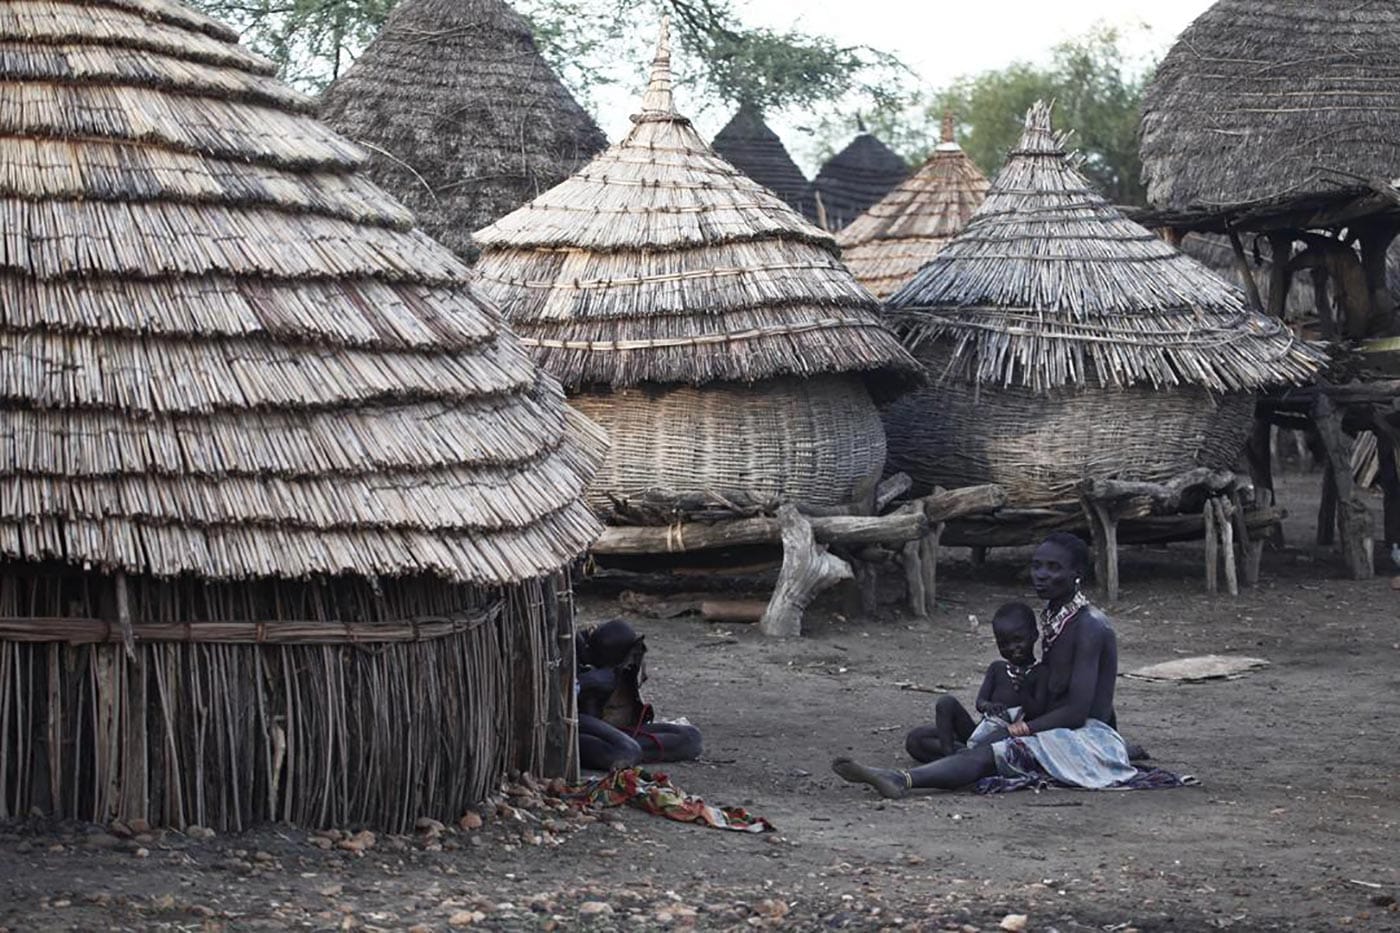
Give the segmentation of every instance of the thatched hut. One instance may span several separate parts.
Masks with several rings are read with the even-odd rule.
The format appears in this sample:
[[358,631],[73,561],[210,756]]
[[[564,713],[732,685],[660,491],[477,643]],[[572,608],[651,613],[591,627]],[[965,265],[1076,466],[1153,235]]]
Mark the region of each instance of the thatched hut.
[[943,123],[941,141],[922,166],[911,176],[836,234],[844,261],[860,282],[879,298],[885,298],[906,282],[960,231],[984,200],[989,181],[955,141],[953,115],[946,114]]
[[713,150],[737,169],[772,192],[794,209],[799,209],[809,181],[794,161],[778,135],[765,123],[761,112],[751,104],[744,102],[725,126],[717,133],[712,142]]
[[664,30],[647,90],[629,135],[567,181],[475,235],[483,250],[476,272],[544,369],[561,379],[574,405],[608,428],[613,446],[590,492],[595,505],[606,511],[609,494],[632,497],[654,488],[764,501],[785,500],[821,504],[849,501],[855,486],[884,467],[885,440],[870,390],[887,395],[917,369],[880,318],[877,305],[838,260],[835,243],[767,190],[717,156],[673,106],[669,46]]
[[886,412],[891,469],[908,471],[922,485],[1003,484],[1015,506],[1037,506],[1075,500],[1077,482],[1092,476],[1161,481],[1197,466],[1228,467],[1240,452],[1251,423],[1253,389],[1308,378],[1319,364],[1317,352],[1295,340],[1280,323],[1246,310],[1238,292],[1109,204],[1076,169],[1051,125],[1049,106],[1037,105],[1028,114],[1025,133],[964,231],[887,302],[910,345],[930,370],[935,385],[895,403]]
[[855,139],[826,162],[809,185],[803,201],[802,211],[811,222],[831,232],[839,231],[854,220],[906,179],[910,173],[910,167],[902,158],[874,135],[862,129]]
[[5,260],[0,270],[1,472],[5,497],[0,538],[0,817],[33,812],[101,822],[114,817],[235,829],[263,821],[405,830],[419,817],[454,818],[494,788],[506,767],[541,768],[568,749],[569,684],[559,682],[560,638],[569,636],[556,576],[600,531],[579,495],[601,454],[598,430],[577,415],[470,285],[466,266],[415,228],[408,211],[363,177],[364,152],[313,119],[311,101],[275,80],[273,64],[239,46],[234,31],[175,2],[39,0],[0,7],[6,92],[25,105],[0,108],[0,192]]
[[606,138],[541,57],[527,22],[503,0],[400,0],[381,31],[340,79],[328,86],[317,103],[322,118],[336,130],[369,148],[368,177],[410,208],[425,231],[466,259],[474,258],[470,232],[511,211],[558,183],[606,146]]

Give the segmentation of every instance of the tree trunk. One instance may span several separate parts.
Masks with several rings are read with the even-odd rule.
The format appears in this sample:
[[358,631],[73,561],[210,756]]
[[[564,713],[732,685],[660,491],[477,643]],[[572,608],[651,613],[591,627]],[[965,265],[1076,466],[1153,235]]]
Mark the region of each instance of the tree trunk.
[[852,578],[853,574],[850,566],[826,550],[815,538],[812,524],[790,503],[779,508],[778,519],[781,524],[784,554],[783,566],[776,586],[759,626],[766,636],[795,637],[801,634],[802,616],[809,604],[818,594],[841,580]]

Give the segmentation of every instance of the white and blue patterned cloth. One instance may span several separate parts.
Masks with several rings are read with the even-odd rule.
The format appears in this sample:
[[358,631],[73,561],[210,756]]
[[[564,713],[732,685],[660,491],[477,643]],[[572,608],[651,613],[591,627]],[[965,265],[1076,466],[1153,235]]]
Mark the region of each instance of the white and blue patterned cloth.
[[1088,719],[1083,727],[1051,729],[1022,738],[1012,737],[995,742],[992,746],[999,775],[1004,778],[1046,780],[1073,787],[1100,789],[1124,784],[1138,775],[1138,770],[1130,763],[1125,742],[1113,728],[1096,719]]

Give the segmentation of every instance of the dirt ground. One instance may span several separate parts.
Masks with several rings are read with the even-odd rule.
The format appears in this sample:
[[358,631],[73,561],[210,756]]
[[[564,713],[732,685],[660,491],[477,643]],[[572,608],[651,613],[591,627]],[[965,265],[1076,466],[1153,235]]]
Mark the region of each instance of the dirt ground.
[[[1129,550],[1123,555],[1123,596],[1110,610],[1118,632],[1122,670],[1193,654],[1240,653],[1269,659],[1269,667],[1230,681],[1165,686],[1123,677],[1118,690],[1119,724],[1166,768],[1198,777],[1200,787],[1134,792],[1028,791],[999,797],[936,793],[892,803],[835,779],[828,764],[837,753],[902,764],[902,732],[927,717],[936,689],[971,695],[995,649],[988,626],[968,623],[1009,598],[1030,598],[1023,552],[998,552],[980,569],[956,551],[942,569],[938,613],[913,623],[892,607],[875,620],[818,612],[800,642],[766,642],[749,626],[708,624],[696,618],[636,621],[649,641],[650,696],[663,716],[685,716],[705,731],[705,759],[668,768],[676,784],[715,803],[742,804],[774,821],[777,833],[749,835],[694,828],[627,810],[594,822],[553,814],[489,819],[483,829],[380,839],[360,854],[288,826],[205,840],[168,832],[127,839],[98,827],[0,823],[0,926],[10,929],[533,929],[702,928],[1030,930],[1400,929],[1400,753],[1393,709],[1400,692],[1400,591],[1391,588],[1392,566],[1366,584],[1345,581],[1336,557],[1312,549],[1313,478],[1293,478],[1283,489],[1289,547],[1265,553],[1262,584],[1236,598],[1204,594],[1198,546]],[[618,614],[617,601],[594,598],[581,603],[586,622]]]

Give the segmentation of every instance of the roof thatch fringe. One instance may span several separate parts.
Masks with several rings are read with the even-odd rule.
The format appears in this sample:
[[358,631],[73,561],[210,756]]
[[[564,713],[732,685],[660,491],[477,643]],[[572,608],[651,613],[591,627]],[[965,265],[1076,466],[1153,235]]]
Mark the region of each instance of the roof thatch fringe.
[[860,282],[879,298],[885,298],[903,284],[962,230],[985,196],[989,181],[955,141],[953,116],[951,111],[944,116],[941,141],[919,170],[836,234],[844,261]]
[[771,193],[716,155],[673,107],[669,39],[663,33],[641,109],[628,136],[563,183],[475,235],[484,252],[477,269],[483,287],[500,302],[509,320],[545,367],[571,390],[592,386],[626,387],[642,383],[700,384],[716,381],[749,382],[783,375],[864,372],[883,394],[916,377],[916,365],[881,321],[876,304],[837,259],[835,242]]
[[600,529],[580,497],[605,447],[599,429],[566,407],[559,385],[539,372],[491,306],[473,294],[465,265],[416,229],[404,207],[357,174],[363,151],[307,116],[306,100],[270,79],[272,65],[238,47],[232,32],[167,0],[37,1],[0,5],[1,69],[11,93],[0,110],[0,493],[0,558],[57,561],[138,574],[219,578],[437,574],[461,582],[501,586],[553,572],[584,550]]
[[1368,191],[1371,178],[1388,181],[1400,174],[1400,61],[1394,51],[1400,44],[1400,5],[1389,2],[1320,2],[1316,0],[1219,0],[1185,30],[1158,67],[1144,95],[1141,152],[1149,202],[1161,211],[1214,213],[1279,202],[1303,201]]
[[319,100],[320,113],[334,128],[371,148],[368,176],[412,208],[426,232],[464,257],[476,255],[469,232],[506,214],[563,179],[607,145],[606,138],[541,57],[527,23],[503,0],[404,0],[396,5],[381,32],[342,77],[329,86]]
[[810,184],[802,203],[802,211],[810,221],[832,232],[841,230],[885,196],[910,175],[910,166],[897,154],[871,133],[862,130],[854,140],[825,163]]
[[1025,386],[1038,391],[1096,380],[1103,385],[1200,386],[1213,391],[1234,391],[1307,380],[1322,366],[1323,354],[1294,338],[1281,323],[1247,310],[1236,290],[1107,203],[1069,163],[1062,139],[1051,130],[1051,106],[1039,102],[1027,113],[1025,133],[965,230],[888,301],[913,344],[934,339],[953,343],[953,373],[994,386]]
[[809,181],[794,161],[778,135],[765,123],[759,109],[744,101],[729,122],[714,137],[711,144],[715,152],[746,175],[777,195],[790,206],[799,211]]

